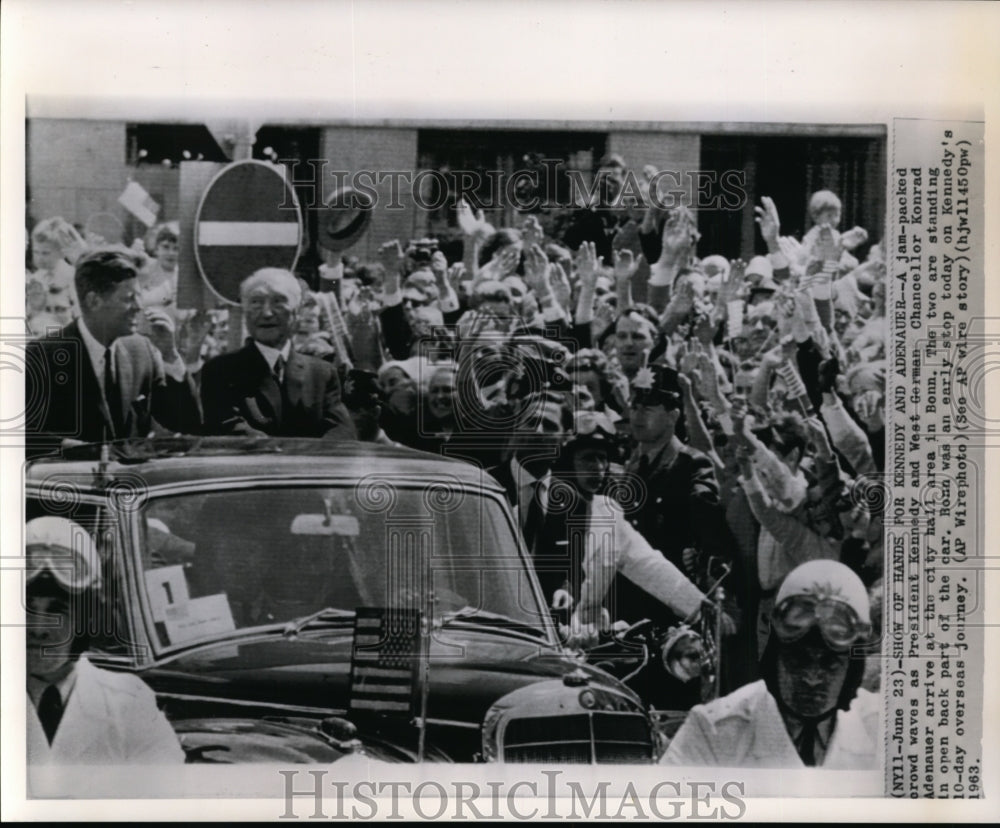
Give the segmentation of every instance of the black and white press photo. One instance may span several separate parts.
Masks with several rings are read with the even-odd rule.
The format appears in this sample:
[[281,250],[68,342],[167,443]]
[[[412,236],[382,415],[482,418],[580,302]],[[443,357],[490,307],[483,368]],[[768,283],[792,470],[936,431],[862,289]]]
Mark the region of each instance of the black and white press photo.
[[[645,11],[662,31],[697,32],[691,7],[612,3],[554,16],[563,41],[607,18],[604,45],[571,47],[574,69],[510,19],[507,60],[431,74],[422,102],[408,73],[467,38],[450,24],[472,17],[487,40],[498,9],[440,7],[415,61],[390,49],[394,5],[251,4],[242,23],[234,5],[209,2],[203,11],[118,8],[127,30],[141,20],[189,46],[164,64],[176,86],[60,88],[44,75],[26,82],[4,132],[23,142],[23,188],[4,191],[3,382],[18,394],[3,415],[5,596],[4,748],[30,807],[89,800],[270,801],[269,818],[744,818],[758,803],[984,797],[988,762],[986,488],[990,422],[984,394],[997,340],[985,299],[985,114],[966,102],[934,117],[931,106],[806,101],[789,73],[790,104],[768,104],[771,75],[753,85],[711,26],[753,37],[752,6],[703,9],[704,87],[718,94],[724,76],[744,97],[697,101],[698,60],[657,77],[649,56],[633,71],[601,71],[606,52],[640,51]],[[247,35],[252,68],[225,61],[235,42],[216,30],[221,21]],[[178,25],[197,22],[220,51],[203,52]],[[528,77],[540,83],[506,100],[498,89]],[[142,63],[139,44],[124,39],[123,54]],[[794,49],[794,27],[774,47]]]

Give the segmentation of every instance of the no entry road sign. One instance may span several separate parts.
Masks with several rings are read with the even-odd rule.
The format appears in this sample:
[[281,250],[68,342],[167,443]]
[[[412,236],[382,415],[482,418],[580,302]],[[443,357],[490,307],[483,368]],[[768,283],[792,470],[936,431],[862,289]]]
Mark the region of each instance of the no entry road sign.
[[301,212],[293,188],[286,180],[283,167],[254,160],[242,160],[227,166],[210,183],[201,198],[194,225],[194,248],[196,263],[205,282],[218,297],[232,303],[239,303],[239,284],[248,276],[262,267],[277,267],[293,270],[298,257],[302,236]]

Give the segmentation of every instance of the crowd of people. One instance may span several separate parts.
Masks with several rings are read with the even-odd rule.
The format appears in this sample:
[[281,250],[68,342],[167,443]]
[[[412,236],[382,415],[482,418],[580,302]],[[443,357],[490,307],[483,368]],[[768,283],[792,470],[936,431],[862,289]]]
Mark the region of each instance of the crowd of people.
[[[698,251],[697,221],[686,207],[583,205],[554,239],[530,213],[517,227],[495,227],[463,200],[456,207],[464,248],[452,262],[428,239],[383,244],[375,262],[330,256],[315,290],[291,273],[269,267],[249,275],[240,290],[245,343],[230,349],[227,313],[176,309],[177,228],[160,227],[143,262],[134,250],[94,249],[62,219],[43,220],[33,231],[27,317],[37,357],[55,373],[55,343],[71,336],[89,358],[78,382],[61,386],[58,393],[96,402],[70,422],[60,405],[43,406],[30,426],[29,451],[49,449],[61,438],[96,440],[147,436],[154,431],[341,438],[401,445],[463,459],[489,471],[506,491],[548,602],[567,613],[570,641],[585,642],[608,620],[691,618],[721,576],[723,689],[737,691],[763,679],[774,621],[788,614],[781,590],[792,572],[809,561],[837,561],[865,596],[845,603],[861,629],[859,606],[877,628],[883,557],[879,477],[884,464],[885,265],[864,228],[840,229],[841,200],[825,189],[809,199],[811,227],[801,240],[782,235],[779,205],[764,195],[754,210],[766,253],[746,261]],[[612,199],[625,171],[623,159],[611,156],[599,169],[602,199]],[[678,683],[677,706],[695,705]],[[873,688],[878,676],[872,671],[857,682]],[[871,251],[862,263],[851,253],[863,246]],[[594,539],[606,529],[610,544]]]

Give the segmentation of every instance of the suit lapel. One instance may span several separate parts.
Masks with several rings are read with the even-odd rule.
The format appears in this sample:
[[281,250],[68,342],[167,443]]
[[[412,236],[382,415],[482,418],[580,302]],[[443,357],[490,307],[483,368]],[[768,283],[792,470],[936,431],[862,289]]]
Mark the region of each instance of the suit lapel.
[[[866,768],[872,766],[872,760],[876,753],[874,744],[873,731],[868,727],[862,706],[863,700],[858,696],[849,711],[838,711],[835,727],[824,758],[823,766],[833,768]],[[871,721],[877,722],[876,714],[872,714]]]
[[[90,439],[101,440],[114,435],[113,419],[102,390],[102,379],[97,377],[88,349],[80,331],[78,322],[74,322],[62,331],[62,336],[74,339],[79,343],[80,365],[80,395],[79,400],[72,400],[69,404],[78,405],[85,400],[95,400],[100,425],[101,435],[96,434]],[[86,429],[86,420],[82,425]]]
[[509,502],[514,506],[520,506],[519,490],[511,467],[511,461],[508,459],[497,467],[496,479],[506,490]]
[[34,702],[28,694],[26,700],[26,737],[28,761],[32,764],[40,764],[47,763],[52,750],[39,719]]
[[136,399],[137,395],[133,387],[134,379],[134,373],[132,361],[126,347],[115,341],[112,345],[113,353],[113,363],[116,375],[118,393],[112,403],[118,407],[118,414],[123,427],[123,434],[116,434],[120,439],[131,435],[131,429],[132,401]]
[[769,692],[764,691],[759,698],[751,715],[755,725],[754,732],[755,736],[751,753],[762,766],[797,768],[805,767],[789,735],[776,702]]
[[102,757],[106,755],[104,745],[108,742],[111,733],[107,703],[95,668],[84,658],[80,658],[77,667],[77,675],[75,685],[65,707],[63,717],[52,744],[52,750],[63,762],[88,755]]

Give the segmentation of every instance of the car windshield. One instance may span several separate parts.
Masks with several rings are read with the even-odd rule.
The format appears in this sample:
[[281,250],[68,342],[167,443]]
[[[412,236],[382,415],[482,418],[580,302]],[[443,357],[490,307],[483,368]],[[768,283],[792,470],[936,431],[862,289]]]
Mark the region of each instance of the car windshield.
[[278,487],[202,492],[149,499],[139,516],[140,560],[148,604],[161,646],[173,647],[250,628],[277,624],[293,635],[302,627],[350,625],[358,607],[429,611],[443,624],[480,615],[496,626],[547,639],[548,635],[535,593],[500,503],[472,491],[398,486],[379,489],[346,485],[339,487]]

